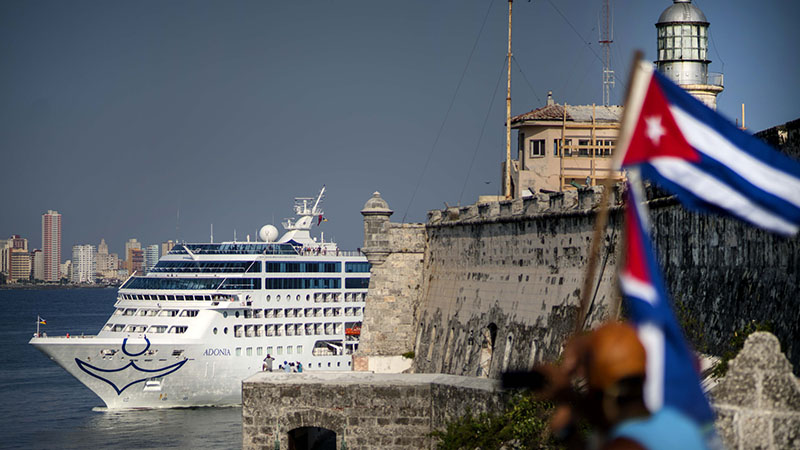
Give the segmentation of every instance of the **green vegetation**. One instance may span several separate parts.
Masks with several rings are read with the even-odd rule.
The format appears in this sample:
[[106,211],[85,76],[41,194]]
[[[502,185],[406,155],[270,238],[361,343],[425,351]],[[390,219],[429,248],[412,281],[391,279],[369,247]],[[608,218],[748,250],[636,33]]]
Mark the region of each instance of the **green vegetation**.
[[758,322],[751,320],[752,321],[735,332],[728,345],[728,349],[721,355],[721,359],[713,369],[711,373],[714,377],[719,378],[723,377],[727,373],[729,366],[729,362],[741,351],[748,336],[757,331],[763,331],[772,332],[773,328],[772,324],[768,322]]
[[410,352],[403,353],[401,356],[408,359],[413,359],[415,355],[415,352],[413,351],[408,351]]
[[692,345],[695,350],[701,353],[709,353],[709,346],[706,337],[706,332],[703,323],[699,320],[697,315],[692,312],[688,306],[687,302],[676,299],[674,305],[674,310],[678,321],[683,331],[686,338]]
[[554,409],[552,403],[534,400],[529,393],[518,393],[513,396],[502,413],[481,414],[476,417],[470,412],[448,423],[444,431],[438,430],[431,434],[438,439],[437,448],[441,450],[470,449],[494,449],[498,448],[517,449],[536,449],[557,448],[558,446],[547,431],[547,425]]

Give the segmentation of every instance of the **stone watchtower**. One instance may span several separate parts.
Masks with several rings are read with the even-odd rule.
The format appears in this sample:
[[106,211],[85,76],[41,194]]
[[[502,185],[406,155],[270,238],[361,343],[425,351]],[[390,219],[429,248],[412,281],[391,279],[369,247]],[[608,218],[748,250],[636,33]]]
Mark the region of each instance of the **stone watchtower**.
[[384,262],[390,251],[390,242],[388,229],[389,227],[389,219],[393,212],[388,206],[387,202],[381,198],[380,193],[376,191],[372,196],[365,204],[361,212],[364,218],[364,245],[361,250],[372,265],[378,265]]
[[721,73],[708,73],[708,66],[711,61],[708,58],[709,23],[701,10],[691,3],[691,0],[673,0],[674,3],[661,14],[656,24],[658,57],[656,64],[657,70],[711,108],[716,110],[716,96],[723,91],[723,77]]
[[353,359],[353,366],[355,371],[400,372],[410,367],[411,360],[401,355],[413,350],[414,320],[420,299],[423,263],[426,239],[424,224],[396,224],[389,221],[393,212],[376,191],[360,211],[364,218],[364,244],[361,249],[370,263],[370,284],[365,306],[359,348]]

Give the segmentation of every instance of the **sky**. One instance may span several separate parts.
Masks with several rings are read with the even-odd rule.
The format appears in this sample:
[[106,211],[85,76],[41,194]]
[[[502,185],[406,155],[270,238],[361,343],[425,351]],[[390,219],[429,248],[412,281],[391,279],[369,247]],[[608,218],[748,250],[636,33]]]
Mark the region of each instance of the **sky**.
[[[126,1],[4,1],[0,3],[0,189],[4,199],[0,214],[0,239],[16,233],[29,239],[29,248],[41,248],[41,214],[52,208],[62,214],[62,256],[69,260],[72,245],[106,241],[112,252],[122,253],[129,237],[149,245],[171,239],[207,243],[212,223],[215,241],[254,238],[260,226],[290,217],[293,197],[314,195],[326,184],[325,214],[328,219],[317,231],[350,250],[363,243],[362,206],[378,190],[394,211],[393,221],[424,222],[428,210],[474,203],[479,195],[501,193],[500,164],[505,156],[505,67],[508,2],[501,0],[472,0]],[[777,0],[693,0],[711,22],[710,70],[725,73],[725,90],[718,98],[718,111],[734,120],[745,102],[747,127],[754,132],[800,118],[800,26],[800,2]],[[601,0],[518,0],[514,2],[512,86],[512,115],[543,106],[548,90],[560,104],[602,103],[599,34]],[[655,21],[671,0],[611,0],[613,15],[612,67],[618,79],[611,100],[621,104],[634,50],[641,49],[649,60],[655,59]]]

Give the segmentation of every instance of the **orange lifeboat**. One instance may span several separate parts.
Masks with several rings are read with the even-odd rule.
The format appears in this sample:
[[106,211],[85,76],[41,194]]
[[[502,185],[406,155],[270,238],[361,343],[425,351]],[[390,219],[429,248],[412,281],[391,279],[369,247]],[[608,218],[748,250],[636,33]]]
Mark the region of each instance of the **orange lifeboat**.
[[349,336],[359,336],[361,331],[361,327],[360,326],[356,326],[352,328],[346,328],[345,330],[345,334]]

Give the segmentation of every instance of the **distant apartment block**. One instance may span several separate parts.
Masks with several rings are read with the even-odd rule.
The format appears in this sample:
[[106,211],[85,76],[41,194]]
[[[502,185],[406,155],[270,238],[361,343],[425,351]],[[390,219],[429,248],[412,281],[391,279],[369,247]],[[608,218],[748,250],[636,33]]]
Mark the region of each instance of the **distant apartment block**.
[[130,274],[137,272],[142,272],[144,269],[144,250],[140,249],[132,248],[128,251],[128,270]]
[[[141,251],[141,243],[135,238],[130,238],[125,244],[125,260],[124,265],[128,272],[132,273],[136,270],[133,266],[133,251],[137,250]],[[143,263],[143,254],[141,257],[141,265],[139,265],[139,270],[141,270]]]
[[96,265],[95,256],[96,250],[93,245],[88,244],[84,245],[74,245],[72,251],[72,271],[70,280],[74,283],[94,283],[96,280]]
[[31,271],[30,253],[28,251],[28,243],[26,239],[18,235],[12,235],[12,237],[2,243],[2,250],[0,250],[0,270],[6,275],[8,282],[26,281],[30,279]]
[[157,243],[152,245],[148,245],[144,250],[144,269],[147,273],[155,266],[158,261],[160,257],[160,247]]
[[31,252],[31,260],[33,279],[38,281],[44,280],[44,254],[40,249],[36,249]]
[[9,274],[8,281],[12,283],[30,280],[31,270],[31,259],[30,254],[26,249],[18,248],[8,248],[9,270]]
[[174,247],[176,243],[172,240],[168,240],[168,241],[161,243],[161,256],[164,256],[169,253],[170,250]]
[[62,225],[61,220],[61,215],[56,211],[50,210],[42,216],[42,248],[44,256],[44,281],[51,282],[58,282],[60,278],[61,248],[61,229]]

